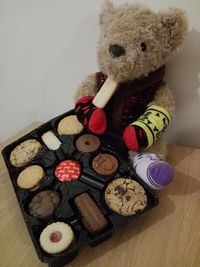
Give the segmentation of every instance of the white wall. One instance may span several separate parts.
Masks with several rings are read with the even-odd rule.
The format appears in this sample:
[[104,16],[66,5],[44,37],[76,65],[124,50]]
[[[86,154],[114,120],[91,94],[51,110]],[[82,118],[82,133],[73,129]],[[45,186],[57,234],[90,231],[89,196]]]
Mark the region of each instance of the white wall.
[[[72,108],[73,104],[73,95],[78,85],[86,74],[97,71],[96,52],[96,45],[98,37],[98,15],[102,1],[84,0],[0,0],[0,34],[1,38],[0,45],[0,143],[34,121],[44,122]],[[173,58],[167,65],[167,75],[166,79],[174,92],[177,104],[177,115],[168,132],[168,137],[170,142],[200,147],[200,84],[199,80],[200,70],[200,23],[199,16],[200,0],[169,0],[163,1],[147,0],[142,2],[156,10],[170,6],[181,7],[187,11],[190,24],[190,31],[188,39],[182,51]],[[113,0],[113,2],[119,3],[128,1],[121,1]]]

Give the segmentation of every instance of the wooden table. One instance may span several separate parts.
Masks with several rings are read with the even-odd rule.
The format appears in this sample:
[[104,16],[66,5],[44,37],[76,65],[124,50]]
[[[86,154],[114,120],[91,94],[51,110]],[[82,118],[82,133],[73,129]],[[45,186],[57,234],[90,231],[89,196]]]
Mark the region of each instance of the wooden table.
[[[73,267],[168,267],[200,267],[200,163],[200,150],[187,147],[183,147],[174,145],[169,145],[168,161],[172,164],[175,170],[175,181],[167,188],[157,193],[161,201],[157,207],[142,215],[135,220],[122,227],[113,234],[112,238],[103,243],[95,248],[87,247],[79,252],[79,256],[66,266]],[[47,266],[38,259],[24,222],[5,166],[2,157],[0,157],[0,267],[38,267]],[[27,133],[37,125],[35,123],[8,141],[8,143]]]

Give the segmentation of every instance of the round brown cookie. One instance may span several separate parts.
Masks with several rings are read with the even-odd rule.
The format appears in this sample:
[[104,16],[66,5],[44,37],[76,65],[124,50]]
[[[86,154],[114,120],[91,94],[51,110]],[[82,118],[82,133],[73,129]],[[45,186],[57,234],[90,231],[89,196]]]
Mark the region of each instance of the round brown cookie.
[[50,254],[56,254],[61,252],[68,248],[72,242],[74,238],[74,234],[71,228],[68,224],[61,222],[54,222],[56,223],[49,224],[42,232],[39,240],[40,244],[44,251],[45,251]]
[[59,122],[57,132],[58,130],[59,135],[68,135],[79,134],[84,128],[84,127],[78,120],[76,115],[71,115],[64,118]]
[[115,180],[114,180],[110,183],[108,185],[105,191],[105,199],[106,203],[109,207],[111,209],[117,213],[124,216],[130,216],[135,214],[140,211],[141,211],[146,207],[147,203],[147,197],[144,188],[137,182],[131,179],[127,178],[119,178]]
[[44,220],[48,218],[53,214],[55,210],[58,206],[60,202],[60,195],[56,191],[50,190],[45,190],[47,191],[42,191],[35,195],[29,204],[28,209],[30,214],[33,216]]
[[19,175],[17,179],[17,182],[18,186],[24,189],[32,189],[37,187],[40,183],[44,176],[44,171],[42,167],[38,165],[32,165],[32,166],[25,168]]
[[41,150],[42,146],[36,139],[29,139],[25,141],[16,146],[10,155],[10,161],[13,166],[18,167],[22,167],[26,165],[27,163],[31,162],[39,152]]
[[92,152],[96,151],[99,147],[100,145],[100,141],[98,137],[92,134],[85,134],[81,136],[76,140],[76,146],[79,151],[83,153]]
[[93,169],[98,173],[102,175],[111,175],[115,173],[118,168],[118,161],[116,157],[110,154],[104,153],[100,154],[99,154],[93,159],[92,164]]

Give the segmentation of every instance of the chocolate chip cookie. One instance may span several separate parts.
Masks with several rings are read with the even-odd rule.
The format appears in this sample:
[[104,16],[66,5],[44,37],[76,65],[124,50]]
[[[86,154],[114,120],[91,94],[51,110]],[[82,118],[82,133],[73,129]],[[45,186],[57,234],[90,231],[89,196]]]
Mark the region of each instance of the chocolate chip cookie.
[[33,160],[40,151],[42,149],[42,145],[35,139],[28,139],[16,146],[10,155],[10,161],[13,166],[18,167],[22,167]]
[[135,214],[141,211],[146,207],[147,203],[147,197],[144,188],[137,182],[136,181],[129,178],[119,178],[115,180],[114,180],[110,183],[108,185],[105,191],[105,201],[106,203],[109,207],[111,209],[115,212],[121,215],[126,216],[130,216]]

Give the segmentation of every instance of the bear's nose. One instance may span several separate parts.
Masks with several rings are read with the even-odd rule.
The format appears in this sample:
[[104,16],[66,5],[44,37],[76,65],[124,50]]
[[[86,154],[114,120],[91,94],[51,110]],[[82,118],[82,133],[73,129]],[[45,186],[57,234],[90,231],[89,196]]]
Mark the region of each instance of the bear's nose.
[[123,47],[116,44],[112,45],[110,45],[109,48],[109,52],[113,58],[119,57],[125,54],[125,49]]

